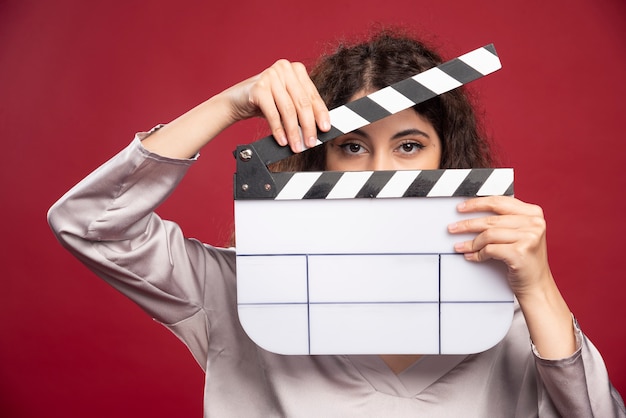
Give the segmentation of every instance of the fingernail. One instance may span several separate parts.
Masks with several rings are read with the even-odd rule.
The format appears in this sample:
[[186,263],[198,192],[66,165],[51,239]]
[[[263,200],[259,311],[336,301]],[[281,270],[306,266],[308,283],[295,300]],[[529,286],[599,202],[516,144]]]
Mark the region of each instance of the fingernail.
[[462,202],[458,204],[457,207],[458,210],[461,210],[465,209],[466,205],[466,203],[464,202]]
[[460,252],[464,249],[464,244],[462,243],[455,243],[454,246],[455,251]]
[[331,126],[329,121],[324,121],[322,124],[322,130],[326,131],[330,130]]
[[457,229],[458,227],[458,223],[453,223],[449,225],[448,224],[448,229],[449,231],[453,231]]

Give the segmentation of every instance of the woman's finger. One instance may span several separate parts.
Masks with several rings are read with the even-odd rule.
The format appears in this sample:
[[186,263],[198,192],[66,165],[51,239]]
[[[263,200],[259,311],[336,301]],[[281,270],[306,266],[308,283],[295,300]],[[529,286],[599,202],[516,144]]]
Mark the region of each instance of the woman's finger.
[[317,139],[317,128],[323,131],[328,131],[330,128],[330,118],[328,110],[316,87],[313,83],[308,74],[303,64],[294,64],[295,75],[298,79],[303,91],[307,98],[307,105],[310,105],[310,109],[305,109],[312,112],[313,119],[300,120],[303,136],[307,147],[312,147],[316,145]]
[[286,60],[278,60],[271,68],[269,72],[273,99],[279,112],[282,125],[288,142],[291,148],[295,152],[299,152],[303,150],[302,134],[300,128],[302,122],[309,124],[313,117],[309,106],[307,110],[307,102],[306,95],[298,79],[295,74],[293,64]]
[[494,244],[512,244],[524,238],[524,232],[515,229],[493,228],[494,229],[489,229],[477,235],[474,239],[456,243],[454,247],[456,252],[463,253],[470,253],[477,252],[489,245]]
[[530,228],[545,229],[545,222],[544,218],[522,215],[488,215],[488,216],[466,219],[458,221],[447,226],[450,233],[478,233],[493,228],[502,228],[513,229]]
[[249,88],[248,97],[248,103],[254,107],[267,121],[272,134],[279,145],[284,146],[288,144],[286,133],[283,127],[281,116],[275,101],[272,85],[272,79],[277,77],[274,70],[271,66],[252,80],[252,84]]
[[526,203],[510,196],[486,196],[466,200],[457,206],[458,211],[463,213],[476,212],[492,212],[496,214],[503,215],[509,214],[514,215],[536,216],[543,217],[543,212],[540,206]]

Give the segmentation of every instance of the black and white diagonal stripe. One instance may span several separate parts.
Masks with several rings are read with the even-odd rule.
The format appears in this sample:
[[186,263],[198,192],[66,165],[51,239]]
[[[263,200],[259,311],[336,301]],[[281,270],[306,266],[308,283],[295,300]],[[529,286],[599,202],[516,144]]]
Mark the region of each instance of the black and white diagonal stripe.
[[495,195],[513,195],[513,169],[466,169],[395,171],[324,172],[274,173],[284,177],[281,182],[283,186],[278,192],[274,200],[331,199],[375,198],[480,196]]
[[452,60],[402,81],[382,89],[362,98],[330,110],[331,130],[326,133],[320,133],[320,141],[324,142],[411,107],[415,105],[500,69],[501,65],[493,44],[491,44],[470,52]]

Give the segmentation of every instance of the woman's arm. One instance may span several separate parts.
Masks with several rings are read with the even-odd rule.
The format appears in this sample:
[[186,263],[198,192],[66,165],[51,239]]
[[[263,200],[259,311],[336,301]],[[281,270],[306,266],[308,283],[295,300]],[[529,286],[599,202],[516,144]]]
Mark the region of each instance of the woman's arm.
[[[325,105],[302,64],[279,60],[272,66],[261,73],[226,90],[187,112],[144,140],[143,144],[146,149],[162,156],[173,158],[190,158],[223,130],[238,121],[255,116],[266,117],[272,133],[280,145],[289,145],[294,152],[302,151],[302,137],[307,147],[315,146],[317,134],[317,127],[324,131],[330,130],[330,118]],[[299,126],[302,130],[301,137]]]
[[532,340],[541,356],[548,359],[559,359],[571,356],[577,349],[571,313],[554,280],[548,263],[546,237],[546,224],[542,209],[538,206],[525,203],[512,197],[492,196],[467,200],[459,207],[459,211],[465,213],[480,212],[491,212],[496,215],[462,221],[448,227],[451,233],[472,232],[477,234],[475,239],[457,244],[455,249],[471,261],[483,261],[489,259],[499,259],[507,265],[509,282],[524,314]]
[[508,279],[522,309],[535,350],[536,358],[535,363],[540,377],[539,390],[546,390],[552,402],[563,416],[574,417],[600,416],[613,417],[625,417],[626,413],[622,399],[610,382],[602,357],[573,322],[572,315],[555,282],[548,263],[546,236],[546,224],[542,209],[538,206],[525,203],[515,198],[502,196],[492,196],[471,199],[460,205],[458,211],[465,213],[490,212],[495,215],[465,220],[449,226],[450,233],[472,232],[477,234],[473,240],[458,243],[455,247],[456,251],[464,253],[467,260],[478,262],[489,259],[499,259],[508,266]]
[[127,148],[89,175],[57,201],[48,212],[48,221],[54,233],[62,244],[93,271],[137,303],[153,317],[167,324],[174,324],[203,312],[205,279],[209,277],[218,282],[225,271],[234,274],[233,257],[226,251],[209,248],[194,240],[186,239],[176,224],[161,219],[154,211],[169,195],[182,179],[193,160],[189,159],[222,130],[239,120],[258,115],[267,117],[276,136],[285,131],[292,148],[301,142],[298,127],[299,122],[306,135],[315,136],[317,122],[322,129],[328,122],[328,113],[301,64],[293,64],[283,60],[261,74],[230,88],[201,104],[165,126],[148,134],[140,134]]

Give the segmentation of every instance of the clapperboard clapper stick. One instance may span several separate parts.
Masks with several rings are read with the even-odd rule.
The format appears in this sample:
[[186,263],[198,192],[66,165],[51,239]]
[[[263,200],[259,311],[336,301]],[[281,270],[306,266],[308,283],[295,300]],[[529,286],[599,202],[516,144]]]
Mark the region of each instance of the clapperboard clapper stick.
[[[280,147],[271,135],[235,150],[238,165],[234,183],[237,254],[237,297],[240,322],[251,339],[263,349],[281,354],[467,354],[486,350],[501,340],[509,329],[513,315],[513,294],[507,283],[505,266],[500,262],[470,263],[453,250],[454,242],[472,237],[447,234],[447,224],[469,217],[456,212],[456,205],[468,196],[513,195],[513,169],[461,169],[390,171],[271,173],[267,165],[293,155],[288,147]],[[318,137],[322,143],[403,110],[498,70],[502,66],[493,45],[488,45],[330,111],[332,129]]]

